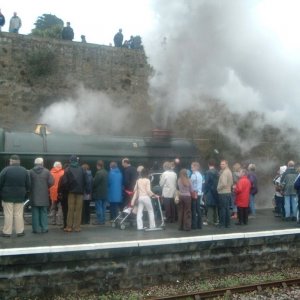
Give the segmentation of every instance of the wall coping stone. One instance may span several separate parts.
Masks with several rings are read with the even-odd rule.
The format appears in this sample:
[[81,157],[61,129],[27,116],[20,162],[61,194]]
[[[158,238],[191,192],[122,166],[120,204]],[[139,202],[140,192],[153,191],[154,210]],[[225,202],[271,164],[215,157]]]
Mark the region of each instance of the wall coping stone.
[[296,229],[291,229],[268,231],[263,231],[243,233],[209,235],[189,237],[172,238],[162,239],[138,240],[134,241],[118,242],[95,243],[74,245],[64,245],[50,246],[34,247],[12,248],[0,249],[0,256],[7,256],[33,254],[58,253],[65,252],[90,251],[97,250],[106,250],[111,249],[136,247],[139,248],[150,246],[163,245],[171,245],[186,244],[210,241],[219,241],[233,239],[248,239],[262,237],[268,237],[295,234],[300,234],[300,228],[294,228]]

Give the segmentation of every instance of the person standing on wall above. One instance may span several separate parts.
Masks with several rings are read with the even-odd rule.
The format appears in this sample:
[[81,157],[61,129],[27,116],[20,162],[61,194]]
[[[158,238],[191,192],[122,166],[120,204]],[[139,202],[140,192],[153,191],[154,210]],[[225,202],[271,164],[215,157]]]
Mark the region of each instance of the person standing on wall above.
[[18,33],[20,28],[21,28],[22,24],[20,17],[18,17],[16,12],[14,12],[13,16],[10,20],[9,32],[14,33]]
[[227,160],[221,160],[220,165],[221,170],[220,173],[217,189],[218,193],[219,205],[219,215],[220,213],[219,219],[219,227],[222,228],[222,227],[229,228],[230,226],[230,215],[231,195],[231,191],[233,184],[233,178],[231,170],[229,169]]
[[43,158],[35,158],[34,165],[36,166],[29,171],[31,182],[30,197],[32,205],[32,227],[33,233],[48,233],[48,218],[49,196],[49,189],[54,183],[54,178],[48,169],[43,167]]
[[129,159],[128,158],[124,158],[122,161],[123,173],[123,179],[124,193],[124,197],[123,206],[125,206],[128,204],[135,186],[138,175],[136,168],[132,166]]
[[284,198],[285,220],[288,221],[296,220],[297,212],[297,202],[296,191],[294,187],[294,184],[296,179],[298,175],[296,170],[294,161],[289,161],[287,167],[287,169],[282,176],[281,181],[281,185],[283,186]]
[[123,43],[123,38],[122,29],[119,29],[118,33],[115,34],[114,39],[114,43],[115,47],[122,47]]
[[74,32],[70,25],[70,22],[67,22],[67,26],[63,28],[62,33],[62,38],[63,40],[67,40],[72,41],[74,38]]
[[93,187],[92,198],[93,198],[95,202],[96,216],[96,221],[92,224],[95,225],[105,225],[105,219],[106,207],[108,188],[108,174],[104,167],[104,163],[102,160],[98,160],[96,165],[97,171],[94,178],[93,183]]
[[29,191],[31,186],[29,173],[24,167],[20,166],[20,159],[18,155],[12,155],[9,160],[10,165],[6,167],[1,171],[0,176],[0,192],[4,214],[4,226],[1,235],[4,237],[11,237],[13,228],[14,224],[17,236],[24,236],[24,223],[23,212],[24,206],[23,204]]
[[2,30],[2,28],[5,24],[5,18],[0,9],[0,33]]
[[54,185],[49,189],[50,195],[51,204],[50,211],[50,224],[53,225],[62,225],[63,223],[63,215],[61,202],[58,199],[58,184],[61,177],[63,176],[64,172],[61,162],[58,161],[54,162],[53,167],[50,171],[50,172],[54,178]]

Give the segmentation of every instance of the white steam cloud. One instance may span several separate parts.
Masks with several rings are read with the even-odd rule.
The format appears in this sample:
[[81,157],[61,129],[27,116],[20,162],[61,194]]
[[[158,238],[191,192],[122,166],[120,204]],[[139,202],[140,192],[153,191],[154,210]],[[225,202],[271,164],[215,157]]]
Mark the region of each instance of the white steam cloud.
[[48,124],[52,131],[67,133],[92,134],[96,134],[111,135],[124,132],[124,128],[130,127],[131,123],[129,116],[130,112],[129,108],[119,106],[109,97],[105,94],[100,92],[94,92],[81,87],[79,87],[76,92],[76,97],[74,98],[61,99],[61,100],[52,104],[43,111],[41,116],[39,122]]
[[[157,25],[151,36],[144,39],[146,52],[150,63],[156,71],[155,76],[150,79],[150,93],[155,104],[157,113],[154,121],[164,127],[184,109],[202,105],[201,100],[208,97],[224,101],[232,112],[245,113],[252,110],[264,113],[268,122],[278,125],[285,122],[297,126],[300,109],[299,97],[300,93],[300,74],[299,70],[300,58],[300,52],[289,50],[276,33],[267,26],[263,19],[268,8],[270,14],[278,2],[285,3],[280,13],[282,23],[289,17],[285,9],[295,5],[296,1],[271,1],[273,6],[266,0],[254,0],[244,1],[228,0],[224,1],[216,0],[187,0],[167,1],[153,0],[153,6],[156,13]],[[293,39],[299,39],[299,33]],[[165,36],[166,42],[162,42]]]

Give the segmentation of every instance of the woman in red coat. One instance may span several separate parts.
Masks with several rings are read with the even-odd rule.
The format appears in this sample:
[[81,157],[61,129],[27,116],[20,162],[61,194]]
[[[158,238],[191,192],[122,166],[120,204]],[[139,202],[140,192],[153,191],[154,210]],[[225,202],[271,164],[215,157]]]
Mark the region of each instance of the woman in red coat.
[[235,224],[237,225],[242,225],[242,224],[246,225],[248,222],[248,215],[249,203],[250,195],[251,183],[247,176],[247,170],[243,169],[240,172],[240,177],[236,184],[235,191],[236,196],[235,203],[237,207],[238,211],[238,223]]

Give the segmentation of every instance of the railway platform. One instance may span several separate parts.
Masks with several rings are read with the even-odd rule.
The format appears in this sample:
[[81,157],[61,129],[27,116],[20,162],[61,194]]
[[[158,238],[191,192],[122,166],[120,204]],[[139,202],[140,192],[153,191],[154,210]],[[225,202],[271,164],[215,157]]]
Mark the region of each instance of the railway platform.
[[[253,219],[249,218],[249,224],[245,226],[239,226],[235,225],[236,220],[231,220],[231,227],[220,229],[213,225],[203,225],[202,230],[179,231],[176,223],[167,223],[164,230],[156,231],[137,231],[135,227],[130,226],[123,230],[116,228],[112,228],[111,223],[107,221],[104,226],[94,225],[82,225],[82,232],[65,233],[60,226],[53,225],[49,225],[49,232],[45,234],[32,234],[31,225],[25,225],[25,236],[19,237],[13,236],[9,238],[0,237],[0,249],[17,248],[30,248],[48,246],[59,246],[102,243],[121,242],[141,240],[151,240],[159,239],[163,244],[163,239],[191,237],[228,234],[255,232],[266,231],[290,229],[294,229],[298,228],[296,222],[287,222],[275,217],[271,209],[262,209],[257,211],[257,216]],[[3,215],[0,219],[0,229],[3,225]],[[94,215],[92,215],[92,222]]]

